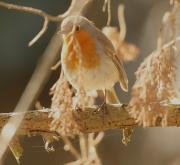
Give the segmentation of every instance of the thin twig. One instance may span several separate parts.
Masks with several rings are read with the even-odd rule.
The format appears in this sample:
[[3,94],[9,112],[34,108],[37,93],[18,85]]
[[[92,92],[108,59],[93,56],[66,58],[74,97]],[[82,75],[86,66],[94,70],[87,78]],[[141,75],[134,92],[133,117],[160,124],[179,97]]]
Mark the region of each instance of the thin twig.
[[[81,4],[75,1],[77,0],[73,1],[72,2],[69,8],[65,13],[61,15],[53,16],[39,9],[34,8],[30,7],[22,6],[9,3],[5,2],[0,2],[0,7],[3,7],[11,10],[15,10],[21,12],[29,13],[34,14],[40,16],[44,18],[44,23],[42,28],[38,34],[30,41],[28,45],[29,47],[33,45],[46,31],[48,27],[48,24],[50,21],[55,22],[59,22],[63,20],[63,19],[69,15],[78,11],[80,13],[82,12],[83,8],[81,5],[77,5],[77,4]],[[89,1],[84,2],[84,7],[88,6],[86,5],[92,0],[87,0]]]
[[105,12],[107,7],[108,0],[104,0],[103,7],[102,6],[102,11]]
[[51,67],[51,70],[55,70],[61,65],[61,61],[59,60],[56,64]]
[[88,143],[88,134],[84,133],[81,133],[79,136],[80,145],[81,153],[82,158],[83,162],[87,162],[88,160],[88,146],[89,148]]
[[173,40],[163,45],[162,49],[165,49],[169,47],[177,42],[179,42],[180,40],[180,36],[177,37]]
[[2,2],[0,2],[0,7],[6,8],[12,10],[14,10],[22,12],[34,14],[40,16],[44,18],[46,18],[50,21],[56,22],[60,22],[64,17],[62,15],[56,16],[54,16],[50,15],[43,11],[39,9],[37,9],[30,7],[22,6],[9,3],[5,2],[0,1]]
[[111,13],[111,0],[108,0],[107,8],[108,12],[108,15],[107,26],[110,26],[111,20],[111,16],[112,18]]
[[93,142],[95,146],[98,145],[103,138],[104,136],[104,132],[99,132],[97,136],[95,137]]
[[67,165],[82,165],[82,163],[83,163],[81,159],[79,159],[77,160],[72,162],[66,163],[64,164]]
[[[95,164],[101,165],[101,162],[99,157],[97,153],[97,144],[102,140],[103,136],[100,136],[104,134],[103,132],[99,132],[97,136],[95,138],[95,133],[92,133],[88,134],[89,149],[88,147],[89,151],[89,159],[88,157],[89,161],[89,164],[92,164],[93,161]],[[96,143],[95,140],[98,136],[98,141],[97,141],[98,143]]]
[[62,21],[63,18],[65,18],[64,15],[52,16],[43,11],[42,10],[30,7],[22,6],[9,3],[5,2],[0,2],[0,7],[3,7],[11,10],[15,10],[20,12],[24,12],[34,14],[40,16],[44,18],[44,23],[42,28],[36,36],[30,41],[28,45],[29,47],[33,45],[46,31],[48,29],[48,25],[49,21],[55,22],[59,22]]
[[120,29],[120,38],[123,42],[126,36],[126,25],[124,13],[124,5],[120,4],[122,5],[119,5],[118,10],[118,18]]
[[163,44],[164,30],[165,24],[167,21],[170,15],[170,12],[166,12],[164,15],[161,23],[159,35],[157,41],[157,49],[160,50],[162,49]]
[[104,0],[104,5],[103,3],[102,11],[105,12],[107,8],[108,16],[107,23],[106,23],[108,27],[110,25],[111,21],[111,0]]
[[47,17],[45,17],[44,23],[42,28],[38,34],[30,41],[28,45],[29,47],[33,45],[47,30],[48,29],[48,25],[49,21]]
[[70,152],[76,159],[80,159],[81,157],[80,153],[79,152],[73,145],[69,139],[68,137],[62,136],[61,137],[62,141],[63,140],[66,145],[68,145],[68,151],[70,151]]

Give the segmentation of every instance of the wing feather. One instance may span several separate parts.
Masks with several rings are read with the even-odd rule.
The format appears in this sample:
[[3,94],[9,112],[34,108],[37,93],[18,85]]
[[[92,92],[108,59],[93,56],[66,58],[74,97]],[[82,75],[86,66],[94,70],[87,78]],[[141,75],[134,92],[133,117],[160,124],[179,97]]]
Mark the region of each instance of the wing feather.
[[111,58],[115,65],[118,71],[119,75],[119,80],[121,87],[124,91],[128,91],[128,80],[127,75],[124,68],[123,63],[120,61],[115,53],[113,55],[112,53],[114,52],[109,52],[109,49],[108,51],[106,47],[106,54]]
[[110,57],[110,60],[112,60],[116,67],[119,74],[119,80],[121,87],[124,91],[128,91],[128,80],[127,75],[124,68],[123,64],[120,59],[119,59],[113,46],[111,42],[100,30],[96,28],[96,36],[95,36],[100,43],[105,49],[105,54]]

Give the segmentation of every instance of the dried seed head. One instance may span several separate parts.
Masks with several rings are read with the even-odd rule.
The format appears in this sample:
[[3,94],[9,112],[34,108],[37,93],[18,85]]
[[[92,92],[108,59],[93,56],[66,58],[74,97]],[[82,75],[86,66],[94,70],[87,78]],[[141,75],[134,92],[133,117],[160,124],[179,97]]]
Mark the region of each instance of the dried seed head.
[[63,75],[57,82],[55,87],[52,89],[54,90],[53,92],[54,94],[52,98],[52,103],[51,107],[53,110],[53,111],[50,115],[53,119],[52,123],[51,124],[51,128],[53,131],[57,131],[59,134],[64,135],[71,135],[76,132],[78,131],[77,126],[73,119],[72,106],[72,101],[73,91],[69,84],[65,79]]
[[111,41],[113,45],[116,50],[118,57],[125,62],[131,61],[136,59],[139,53],[139,49],[134,45],[130,43],[126,42],[120,38],[120,34],[117,29],[116,27],[104,27],[102,31],[103,31],[103,32]]
[[166,117],[167,119],[167,112],[163,103],[168,102],[173,99],[180,96],[178,91],[179,87],[179,83],[180,78],[179,69],[180,68],[178,64],[180,60],[179,52],[180,44],[179,42],[180,40],[178,29],[179,29],[179,22],[178,22],[180,14],[179,12],[180,4],[178,3],[174,3],[171,11],[165,13],[162,22],[160,30],[160,34],[158,40],[157,50],[147,57],[137,70],[136,75],[136,81],[132,89],[132,98],[130,104],[132,108],[130,114],[141,124],[145,125],[143,126],[155,125],[157,121],[163,125],[167,124]]
[[77,108],[75,107],[81,108],[82,111],[85,106],[91,106],[94,104],[95,94],[94,96],[92,95],[88,96],[84,90],[83,92],[83,90],[78,93],[75,94],[75,91],[66,80],[64,76],[61,76],[57,82],[55,86],[53,86],[51,93],[53,93],[51,109],[53,109],[53,112],[51,112],[50,117],[54,118],[51,124],[51,128],[52,130],[57,132],[62,135],[66,135],[70,136],[76,134],[80,132],[79,128],[75,120],[75,117],[73,111]]
[[160,50],[161,51],[158,50],[154,52],[148,57],[143,62],[138,69],[136,73],[136,81],[132,89],[132,98],[130,102],[130,104],[131,108],[130,113],[137,121],[138,122],[144,126],[156,125],[156,122],[160,122],[163,126],[166,122],[166,111],[162,105],[160,104],[165,100],[167,100],[172,98],[175,97],[175,92],[173,87],[173,83],[175,78],[174,69],[175,71],[174,62],[174,56],[171,52],[171,48],[169,46],[168,48]]

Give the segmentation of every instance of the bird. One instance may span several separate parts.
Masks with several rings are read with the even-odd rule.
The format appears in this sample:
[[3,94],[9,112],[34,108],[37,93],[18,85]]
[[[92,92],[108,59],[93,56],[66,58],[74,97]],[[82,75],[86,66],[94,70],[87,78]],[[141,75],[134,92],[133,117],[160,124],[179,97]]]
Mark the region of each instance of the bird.
[[74,88],[78,91],[82,89],[86,92],[96,90],[100,90],[105,91],[105,103],[107,98],[108,102],[115,103],[119,102],[119,100],[114,89],[115,82],[119,82],[122,89],[127,92],[128,90],[128,79],[121,60],[118,57],[111,41],[106,37],[104,33],[95,26],[94,23],[89,20],[83,16],[77,15],[79,16],[68,16],[62,21],[61,26],[60,33],[62,34],[63,44],[61,54],[61,60],[62,68],[65,77]]

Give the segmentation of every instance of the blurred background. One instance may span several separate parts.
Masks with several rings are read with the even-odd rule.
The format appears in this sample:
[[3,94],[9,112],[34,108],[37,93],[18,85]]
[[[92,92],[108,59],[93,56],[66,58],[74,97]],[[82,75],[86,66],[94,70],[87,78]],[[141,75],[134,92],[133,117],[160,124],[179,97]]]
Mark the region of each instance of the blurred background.
[[[36,44],[29,48],[28,43],[42,27],[43,19],[32,14],[28,14],[12,11],[6,9],[0,8],[0,82],[0,112],[12,112],[33,72],[46,47],[56,28],[56,24],[52,23],[49,26],[48,31]],[[180,137],[180,129],[176,128],[158,128],[142,129],[135,129],[131,143],[126,147],[121,143],[122,135],[120,130],[107,131],[103,140],[98,147],[98,152],[103,164],[104,165],[176,165],[180,165],[180,145],[179,141]],[[140,49],[140,55],[136,60],[125,65],[128,74],[130,85],[131,87],[133,85],[135,78],[134,73],[138,66],[149,53],[156,48],[156,43],[161,20],[164,12],[169,9],[169,0],[150,0],[146,1],[142,0],[112,0],[112,21],[111,25],[116,26],[118,25],[117,16],[117,10],[118,4],[123,3],[125,4],[125,15],[127,26],[127,35],[126,40],[137,45]],[[22,141],[24,152],[21,162],[22,165],[42,165],[62,165],[67,162],[72,161],[73,157],[68,153],[63,150],[63,143],[59,142],[55,147],[56,151],[48,154],[44,149],[44,143],[40,136],[30,138],[26,137],[22,139]],[[70,0],[40,0],[36,1],[30,0],[26,1],[16,0],[12,0],[8,2],[37,8],[41,9],[52,15],[56,15],[65,11],[68,7],[70,3]],[[94,0],[93,4],[88,10],[86,15],[89,19],[93,20],[98,27],[101,28],[106,24],[107,14],[102,12],[103,0]],[[55,71],[52,75],[41,95],[39,100],[43,106],[48,107],[50,103],[49,89],[57,79],[59,75],[59,71]],[[17,163],[11,152],[8,151],[4,159],[4,165],[16,165]],[[130,92],[127,94],[120,92],[120,96],[126,103],[130,97]],[[78,141],[75,138],[74,143],[78,145]]]

